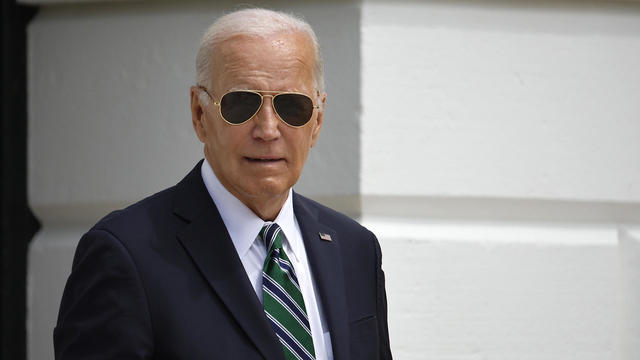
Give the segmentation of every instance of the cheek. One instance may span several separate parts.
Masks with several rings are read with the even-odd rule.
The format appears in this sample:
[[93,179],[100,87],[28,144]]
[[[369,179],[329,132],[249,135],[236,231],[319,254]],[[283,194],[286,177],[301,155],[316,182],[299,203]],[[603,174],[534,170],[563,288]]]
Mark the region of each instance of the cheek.
[[310,151],[311,145],[311,137],[307,134],[305,134],[304,137],[300,138],[295,149],[296,159],[297,161],[296,166],[298,169],[302,169],[308,157]]
[[209,149],[211,155],[217,158],[220,158],[226,147],[225,138],[222,133],[220,129],[210,122],[208,122],[206,128],[206,134],[207,138],[206,140],[206,144]]
[[237,156],[246,145],[248,135],[244,128],[224,126],[225,125],[214,128],[210,138],[211,146],[218,154],[217,156],[224,157],[228,160],[234,160]]

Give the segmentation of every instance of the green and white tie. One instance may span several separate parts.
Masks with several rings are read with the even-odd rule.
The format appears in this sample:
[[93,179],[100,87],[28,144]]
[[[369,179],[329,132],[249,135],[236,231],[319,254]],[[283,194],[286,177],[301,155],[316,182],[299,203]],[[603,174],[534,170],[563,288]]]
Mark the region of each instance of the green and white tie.
[[263,268],[263,289],[264,311],[273,329],[281,342],[287,360],[315,360],[315,353],[308,318],[304,301],[294,269],[282,246],[284,235],[278,224],[274,223],[267,223],[263,227],[259,235],[266,245],[267,255]]

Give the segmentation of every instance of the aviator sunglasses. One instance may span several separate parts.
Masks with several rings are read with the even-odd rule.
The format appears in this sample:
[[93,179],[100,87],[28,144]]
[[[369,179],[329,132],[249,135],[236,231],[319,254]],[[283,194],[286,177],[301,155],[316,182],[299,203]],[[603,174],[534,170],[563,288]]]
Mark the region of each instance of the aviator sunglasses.
[[286,124],[293,127],[299,127],[303,126],[311,119],[314,110],[320,107],[315,106],[312,99],[305,94],[294,92],[265,91],[261,90],[235,90],[227,92],[221,97],[220,102],[216,102],[206,88],[199,86],[212,100],[214,105],[218,106],[221,117],[228,123],[232,125],[239,125],[246,122],[255,116],[261,108],[265,97],[272,97],[272,105],[278,117]]

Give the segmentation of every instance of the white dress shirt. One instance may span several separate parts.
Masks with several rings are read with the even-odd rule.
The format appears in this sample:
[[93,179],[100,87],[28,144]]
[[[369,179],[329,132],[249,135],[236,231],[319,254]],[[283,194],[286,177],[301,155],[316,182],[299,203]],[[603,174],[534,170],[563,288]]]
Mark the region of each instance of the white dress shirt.
[[[219,181],[206,158],[201,167],[201,172],[204,183],[218,210],[229,234],[243,266],[258,298],[263,302],[262,277],[262,268],[267,255],[265,244],[259,239],[258,235],[265,222],[228,191]],[[283,249],[292,262],[304,300],[311,330],[315,352],[317,360],[333,360],[331,341],[325,318],[322,311],[320,302],[309,266],[301,231],[293,211],[292,190],[290,189],[287,199],[274,222],[280,226],[285,235],[283,243]]]

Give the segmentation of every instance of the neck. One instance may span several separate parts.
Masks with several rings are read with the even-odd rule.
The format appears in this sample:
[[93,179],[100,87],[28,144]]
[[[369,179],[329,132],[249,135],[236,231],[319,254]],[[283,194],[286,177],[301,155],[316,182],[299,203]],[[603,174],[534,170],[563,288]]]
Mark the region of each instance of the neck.
[[248,202],[250,201],[241,200],[244,204],[260,218],[265,221],[274,221],[280,212],[285,203],[287,199],[288,193],[278,198],[270,198],[267,200],[259,200]]

